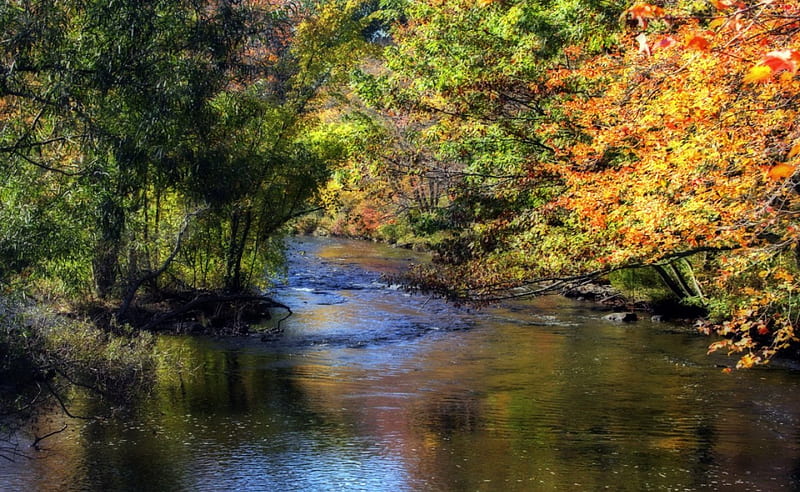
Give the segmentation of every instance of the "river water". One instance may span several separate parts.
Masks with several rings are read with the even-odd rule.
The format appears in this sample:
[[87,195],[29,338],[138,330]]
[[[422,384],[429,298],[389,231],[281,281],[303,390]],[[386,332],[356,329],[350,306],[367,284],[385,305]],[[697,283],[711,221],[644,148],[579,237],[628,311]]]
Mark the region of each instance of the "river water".
[[554,297],[493,307],[479,312],[458,309],[436,300],[407,294],[383,284],[380,275],[399,271],[419,256],[410,252],[363,242],[328,239],[297,239],[291,243],[288,281],[275,288],[274,297],[291,306],[296,314],[284,321],[285,335],[279,339],[161,337],[163,347],[181,352],[194,376],[165,378],[153,395],[132,411],[103,422],[74,421],[55,414],[40,421],[40,434],[68,423],[68,430],[45,441],[46,450],[31,453],[35,458],[0,464],[0,490],[261,490],[294,491],[691,490],[800,490],[800,373],[781,367],[724,374],[720,367],[733,361],[704,354],[709,341],[680,326],[643,321],[625,325],[606,322],[591,304]]

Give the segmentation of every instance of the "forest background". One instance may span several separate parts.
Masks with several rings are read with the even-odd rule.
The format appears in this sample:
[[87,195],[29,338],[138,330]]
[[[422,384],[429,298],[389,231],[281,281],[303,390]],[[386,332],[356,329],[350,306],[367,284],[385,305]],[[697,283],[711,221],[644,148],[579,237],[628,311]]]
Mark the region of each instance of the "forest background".
[[560,291],[590,282],[612,282],[658,306],[690,306],[705,315],[701,330],[723,336],[709,348],[737,354],[739,367],[751,367],[795,348],[799,312],[800,238],[798,90],[800,7],[797,1],[681,0],[633,4],[609,0],[303,1],[243,0],[9,0],[0,7],[0,329],[3,413],[21,415],[44,395],[61,403],[67,387],[83,385],[122,401],[148,385],[156,361],[149,332],[191,315],[207,326],[245,327],[247,317],[281,305],[262,294],[282,266],[282,238],[288,231],[318,232],[368,238],[434,251],[434,264],[413,270],[404,281],[408,288],[472,304]]

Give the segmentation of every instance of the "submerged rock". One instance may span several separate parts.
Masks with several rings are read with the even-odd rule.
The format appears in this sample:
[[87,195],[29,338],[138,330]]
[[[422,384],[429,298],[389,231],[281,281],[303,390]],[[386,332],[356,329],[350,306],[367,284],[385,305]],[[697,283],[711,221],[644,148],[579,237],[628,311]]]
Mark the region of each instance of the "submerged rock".
[[614,312],[616,313],[611,313],[603,317],[603,319],[614,322],[632,322],[637,321],[638,317],[635,312]]

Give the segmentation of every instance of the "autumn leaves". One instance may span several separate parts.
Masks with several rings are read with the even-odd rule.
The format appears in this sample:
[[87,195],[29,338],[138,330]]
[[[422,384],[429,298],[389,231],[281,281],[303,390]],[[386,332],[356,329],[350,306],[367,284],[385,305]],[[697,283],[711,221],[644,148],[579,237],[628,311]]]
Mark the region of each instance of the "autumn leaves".
[[[797,341],[793,331],[798,322],[797,254],[794,248],[800,239],[794,224],[800,209],[794,181],[800,145],[797,102],[800,89],[796,76],[800,67],[800,11],[797,2],[762,1],[746,3],[718,0],[703,9],[680,2],[668,9],[640,2],[624,11],[622,18],[628,22],[629,49],[613,55],[602,55],[586,60],[580,70],[587,80],[597,80],[600,73],[609,83],[596,98],[575,98],[566,105],[592,138],[592,144],[565,148],[573,170],[564,174],[572,189],[563,202],[584,217],[583,226],[612,249],[596,261],[619,267],[634,261],[648,263],[695,248],[718,250],[716,254],[697,255],[691,262],[710,295],[706,303],[719,333],[730,338],[711,347],[740,353],[739,368],[767,362],[775,353]],[[621,148],[634,156],[611,167],[587,174],[588,163],[613,149],[618,155]]]
[[650,264],[671,271],[696,288],[680,294],[685,302],[702,305],[709,313],[708,332],[717,330],[732,341],[717,347],[741,351],[742,367],[763,362],[796,341],[793,329],[800,320],[800,261],[799,194],[795,191],[800,145],[800,41],[800,4],[795,0],[738,1],[728,0],[639,3],[622,10],[605,2],[537,1],[529,0],[473,1],[411,3],[403,13],[408,22],[394,30],[395,44],[386,51],[388,106],[425,124],[425,138],[414,142],[438,163],[456,168],[446,200],[432,207],[440,237],[438,263],[418,273],[411,286],[457,299],[485,301],[558,289],[570,281],[591,279],[608,272]]

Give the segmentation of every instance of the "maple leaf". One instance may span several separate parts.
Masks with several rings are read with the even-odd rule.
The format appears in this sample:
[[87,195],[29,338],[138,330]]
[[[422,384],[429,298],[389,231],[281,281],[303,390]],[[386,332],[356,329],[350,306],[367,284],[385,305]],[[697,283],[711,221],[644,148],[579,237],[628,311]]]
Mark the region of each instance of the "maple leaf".
[[671,36],[667,36],[662,38],[657,42],[653,46],[653,50],[666,49],[673,46],[678,43],[675,38]]
[[690,48],[697,49],[701,51],[707,51],[710,46],[710,42],[702,36],[694,36],[687,41],[687,47]]
[[787,71],[794,75],[797,73],[798,67],[798,62],[800,62],[800,52],[792,50],[779,50],[777,51],[773,51],[764,56],[759,65],[767,66],[775,73],[782,71]]
[[793,175],[795,170],[795,166],[784,163],[780,163],[773,167],[768,171],[768,175],[770,179],[774,180],[778,180],[782,179],[787,178]]
[[710,2],[716,9],[721,10],[727,10],[727,9],[732,7],[735,3],[734,1],[730,0],[710,0]]
[[751,83],[766,82],[771,78],[773,74],[780,72],[788,72],[791,76],[795,75],[800,67],[800,51],[788,50],[777,50],[766,54],[759,63],[750,69],[743,79],[745,83]]
[[715,342],[714,342],[709,345],[707,354],[710,354],[720,349],[725,348],[730,346],[731,344],[730,340],[725,339],[727,340],[723,340]]
[[646,28],[648,23],[648,19],[664,17],[665,13],[663,8],[649,4],[644,3],[640,3],[635,5],[623,12],[623,17],[628,16],[632,19],[635,20],[640,28]]
[[762,65],[756,65],[750,69],[743,79],[743,83],[756,83],[765,82],[770,79],[772,74],[772,70],[770,67]]
[[797,155],[800,154],[800,142],[797,143],[791,148],[787,156],[787,159],[791,159]]
[[761,361],[761,358],[752,354],[745,354],[738,362],[736,366],[737,369],[746,368],[750,368]]

